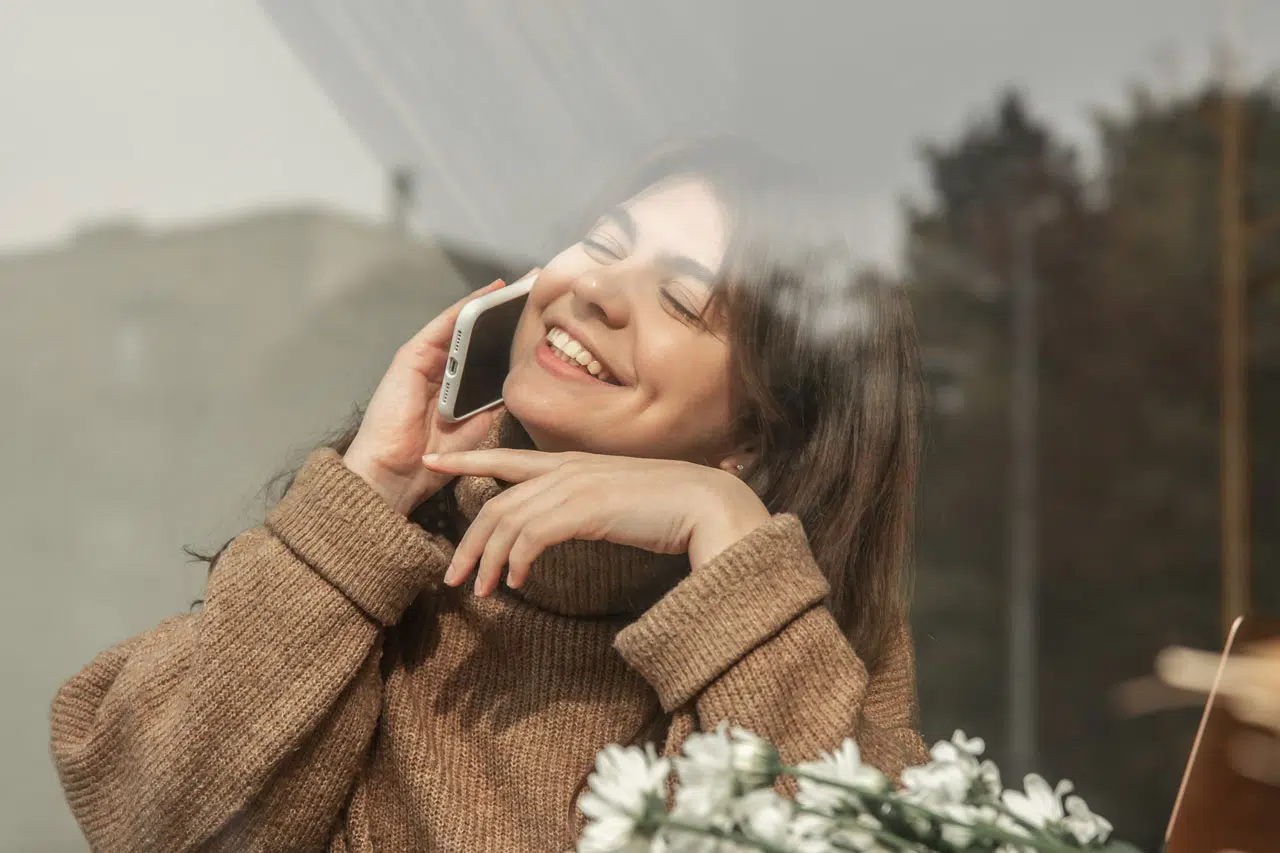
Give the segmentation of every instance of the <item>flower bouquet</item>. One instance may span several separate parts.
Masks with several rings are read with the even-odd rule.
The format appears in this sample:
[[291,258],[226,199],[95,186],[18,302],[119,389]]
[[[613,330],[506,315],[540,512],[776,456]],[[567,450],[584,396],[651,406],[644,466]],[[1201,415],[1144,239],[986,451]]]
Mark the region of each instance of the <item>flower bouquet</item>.
[[[979,853],[1075,853],[1081,851],[1136,853],[1135,848],[1110,839],[1111,824],[1088,808],[1066,780],[1051,788],[1040,776],[1027,775],[1023,791],[1004,790],[996,764],[983,758],[984,742],[960,732],[932,747],[930,763],[906,770],[897,789],[879,770],[861,762],[857,743],[847,739],[839,750],[814,761],[787,767],[771,744],[749,732],[723,724],[714,732],[691,735],[675,760],[659,758],[653,748],[609,746],[601,752],[578,806],[589,820],[578,843],[577,853],[735,853],[754,850],[769,853]],[[795,801],[777,795],[772,785],[783,775],[795,779]],[[673,764],[676,784],[670,810],[666,798]]]

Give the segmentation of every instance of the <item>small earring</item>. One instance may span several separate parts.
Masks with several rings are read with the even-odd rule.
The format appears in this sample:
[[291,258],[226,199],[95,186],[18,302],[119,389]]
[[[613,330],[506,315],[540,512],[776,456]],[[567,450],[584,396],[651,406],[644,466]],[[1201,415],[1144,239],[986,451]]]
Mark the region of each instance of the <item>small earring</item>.
[[736,465],[736,471],[740,476],[744,471],[744,466],[741,462]]

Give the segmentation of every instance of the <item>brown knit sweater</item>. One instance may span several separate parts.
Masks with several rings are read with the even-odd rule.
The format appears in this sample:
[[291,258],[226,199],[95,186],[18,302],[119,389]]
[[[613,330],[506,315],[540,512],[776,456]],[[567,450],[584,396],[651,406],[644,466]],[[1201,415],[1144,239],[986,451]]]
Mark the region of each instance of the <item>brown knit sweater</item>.
[[[52,750],[70,806],[94,850],[104,851],[561,851],[571,848],[581,824],[573,802],[599,748],[643,735],[675,753],[688,733],[728,719],[774,741],[788,761],[809,759],[855,735],[866,759],[892,775],[927,758],[915,725],[914,659],[906,626],[883,664],[870,675],[821,602],[828,590],[794,516],[777,516],[695,573],[671,559],[606,543],[570,542],[540,557],[525,589],[484,599],[440,585],[453,539],[396,514],[330,450],[317,450],[263,527],[242,533],[211,572],[205,605],[102,653],[59,691],[52,705]],[[490,479],[466,478],[455,484],[453,505],[463,525],[500,487]]]

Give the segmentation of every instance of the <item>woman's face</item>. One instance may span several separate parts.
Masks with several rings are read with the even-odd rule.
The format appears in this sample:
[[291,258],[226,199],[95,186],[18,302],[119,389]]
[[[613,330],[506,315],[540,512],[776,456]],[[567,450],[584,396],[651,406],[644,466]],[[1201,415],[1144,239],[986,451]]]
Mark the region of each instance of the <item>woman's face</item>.
[[543,451],[577,450],[616,455],[676,459],[729,466],[731,417],[728,346],[717,330],[704,327],[699,318],[711,295],[711,282],[724,258],[728,229],[720,205],[708,187],[698,180],[683,179],[661,183],[600,218],[583,238],[557,255],[540,273],[522,315],[513,346],[511,369],[504,386],[505,404]]

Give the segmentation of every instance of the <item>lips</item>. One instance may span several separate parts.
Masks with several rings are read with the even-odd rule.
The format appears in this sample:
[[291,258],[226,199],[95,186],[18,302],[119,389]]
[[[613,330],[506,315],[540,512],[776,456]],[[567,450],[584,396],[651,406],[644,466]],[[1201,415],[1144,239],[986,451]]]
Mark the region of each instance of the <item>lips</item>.
[[615,386],[624,384],[619,380],[617,372],[609,362],[602,356],[600,351],[584,333],[570,326],[553,321],[548,326],[544,341],[550,354],[567,365],[581,371],[585,375]]
[[568,365],[579,367],[590,375],[608,383],[610,375],[593,353],[583,344],[563,329],[553,326],[547,332],[546,341],[555,354]]

